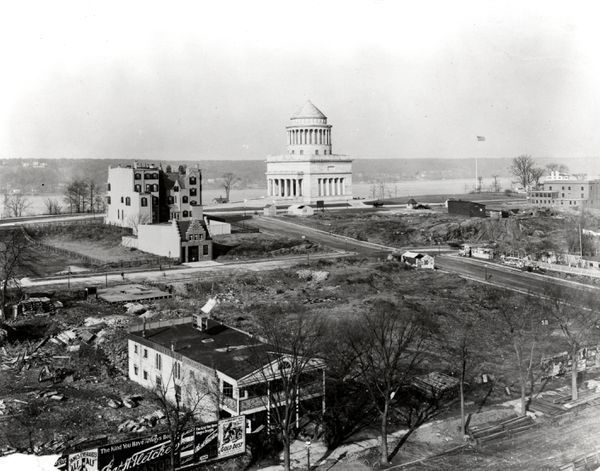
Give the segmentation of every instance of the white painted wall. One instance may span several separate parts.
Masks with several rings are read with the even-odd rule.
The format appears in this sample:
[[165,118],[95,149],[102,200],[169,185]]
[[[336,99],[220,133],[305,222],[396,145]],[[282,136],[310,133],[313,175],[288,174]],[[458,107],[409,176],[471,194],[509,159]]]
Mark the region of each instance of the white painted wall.
[[161,224],[150,224],[138,226],[138,249],[142,251],[165,257],[179,258],[181,249],[180,236],[174,219],[171,223]]

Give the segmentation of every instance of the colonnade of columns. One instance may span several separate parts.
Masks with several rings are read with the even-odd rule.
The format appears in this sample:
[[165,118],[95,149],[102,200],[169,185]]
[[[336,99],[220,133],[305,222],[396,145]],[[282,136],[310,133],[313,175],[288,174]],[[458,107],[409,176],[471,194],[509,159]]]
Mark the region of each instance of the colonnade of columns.
[[287,197],[298,197],[302,196],[302,179],[286,178],[275,178],[271,179],[268,179],[268,196]]
[[331,145],[331,129],[295,129],[287,131],[288,139],[288,145]]
[[345,195],[345,178],[318,178],[318,189],[319,187],[318,196]]

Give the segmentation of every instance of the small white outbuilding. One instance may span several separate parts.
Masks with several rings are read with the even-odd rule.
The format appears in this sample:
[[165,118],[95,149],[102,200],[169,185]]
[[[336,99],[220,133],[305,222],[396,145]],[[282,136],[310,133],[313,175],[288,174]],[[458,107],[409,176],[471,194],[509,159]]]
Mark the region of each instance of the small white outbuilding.
[[287,215],[302,216],[309,216],[314,215],[314,210],[311,206],[307,205],[301,205],[295,204],[297,205],[292,205],[287,208]]

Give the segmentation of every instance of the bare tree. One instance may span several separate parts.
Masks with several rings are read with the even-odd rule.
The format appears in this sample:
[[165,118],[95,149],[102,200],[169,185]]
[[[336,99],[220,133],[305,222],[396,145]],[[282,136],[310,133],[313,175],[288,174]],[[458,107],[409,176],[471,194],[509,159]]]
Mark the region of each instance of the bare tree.
[[520,186],[527,190],[531,187],[532,183],[536,183],[536,176],[538,182],[543,173],[539,174],[539,169],[535,167],[535,163],[533,159],[530,155],[522,155],[513,159],[511,164],[510,171],[512,175],[516,178]]
[[93,179],[89,179],[87,183],[87,189],[89,193],[88,200],[91,212],[93,213],[96,212],[96,206],[95,206],[98,201],[98,194],[100,191],[100,186],[96,184],[96,183]]
[[71,213],[75,212],[78,213],[85,212],[89,201],[89,186],[88,182],[82,179],[73,179],[65,189],[65,201],[69,208]]
[[0,272],[1,292],[1,302],[0,306],[2,313],[6,313],[6,307],[8,304],[8,296],[10,289],[19,289],[19,282],[17,278],[18,271],[23,262],[25,250],[27,246],[27,240],[21,230],[12,230],[8,231],[4,231],[0,233]]
[[230,198],[230,194],[231,190],[239,180],[233,173],[229,172],[228,172],[222,175],[222,185],[225,191],[225,197],[228,202]]
[[8,216],[17,217],[21,217],[26,210],[31,206],[31,202],[27,197],[20,193],[5,193],[3,199],[4,210]]
[[[195,376],[191,374],[187,377],[182,378],[182,365],[178,362],[173,362],[172,367],[166,378],[162,377],[161,381],[156,384],[152,391],[153,402],[159,407],[164,416],[165,425],[171,444],[169,452],[170,458],[170,470],[174,471],[179,464],[178,445],[185,430],[195,423],[202,413],[214,408],[217,400],[217,381],[212,382]],[[206,403],[214,405],[207,407]]]
[[249,360],[257,372],[256,376],[260,383],[268,386],[260,397],[268,409],[268,419],[272,429],[280,435],[283,446],[285,471],[290,471],[290,446],[298,423],[304,388],[317,386],[322,387],[323,361],[314,356],[318,353],[322,331],[322,323],[309,316],[302,308],[293,308],[295,314],[287,314],[278,306],[262,313],[258,318],[261,333],[267,344],[264,348],[255,347]]
[[452,369],[458,369],[459,383],[459,391],[461,411],[461,433],[463,437],[466,432],[464,389],[467,373],[483,360],[481,353],[489,348],[490,337],[489,332],[489,321],[479,312],[466,312],[460,309],[455,313],[446,312],[438,316],[444,324],[440,337],[441,350]]
[[502,190],[498,181],[499,175],[493,175],[492,178],[493,178],[492,191],[495,192],[499,192]]
[[536,167],[531,169],[531,182],[534,187],[538,187],[540,183],[540,180],[544,174],[544,170],[545,169]]
[[597,341],[600,334],[597,328],[598,313],[596,309],[596,301],[592,298],[583,299],[580,297],[576,299],[565,297],[565,293],[557,293],[556,289],[545,289],[545,307],[551,322],[559,327],[570,348],[570,354],[572,359],[571,380],[571,392],[572,400],[578,400],[578,389],[577,380],[578,374],[577,357],[580,349],[590,342]]
[[58,200],[53,198],[47,198],[44,202],[46,208],[47,214],[53,215],[57,215],[61,213],[61,206]]
[[[427,313],[414,306],[405,306],[399,307],[388,301],[378,301],[369,312],[365,313],[349,324],[349,329],[342,334],[347,340],[348,353],[353,359],[359,380],[368,393],[379,415],[380,421],[380,462],[387,465],[392,456],[388,450],[388,426],[391,414],[401,395],[406,398],[412,378],[417,374],[419,365],[423,359],[434,329],[430,318]],[[408,430],[400,440],[400,446],[431,415],[425,410],[417,412],[411,407],[403,418]],[[401,448],[397,447],[394,450],[394,455]]]
[[127,225],[132,228],[133,235],[138,235],[138,229],[140,225],[149,224],[151,221],[150,216],[145,214],[139,214],[139,213],[134,216],[130,216],[127,220]]
[[540,344],[543,337],[549,334],[547,326],[542,322],[546,315],[539,299],[535,297],[519,295],[513,293],[509,294],[498,290],[486,289],[484,293],[485,299],[481,304],[490,309],[491,313],[490,321],[499,339],[512,345],[515,365],[518,371],[521,402],[521,415],[525,415],[528,403],[527,394],[528,389],[530,398],[533,394],[535,381],[534,370],[540,363],[541,357]]

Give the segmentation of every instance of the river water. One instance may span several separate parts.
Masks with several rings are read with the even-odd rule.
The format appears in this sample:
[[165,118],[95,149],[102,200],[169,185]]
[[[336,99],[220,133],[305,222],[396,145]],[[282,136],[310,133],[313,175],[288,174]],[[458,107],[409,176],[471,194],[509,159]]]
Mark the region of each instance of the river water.
[[[363,198],[398,198],[422,195],[441,195],[464,194],[474,189],[475,183],[473,179],[448,179],[446,180],[420,180],[393,182],[386,182],[382,188],[380,184],[360,183],[352,185],[353,196]],[[266,195],[266,188],[257,188],[255,189],[232,189],[230,197],[232,202],[241,202],[248,200],[268,199]],[[62,195],[39,195],[27,196],[30,204],[24,215],[31,215],[44,214],[46,210],[45,201],[49,198],[57,199],[62,203]],[[202,196],[204,205],[211,205],[214,199],[225,194],[223,189],[204,189]],[[503,190],[511,187],[510,178],[499,178],[498,183]],[[483,190],[488,189],[492,183],[491,179],[487,179],[482,182]],[[0,197],[0,216],[5,217],[2,199]]]

